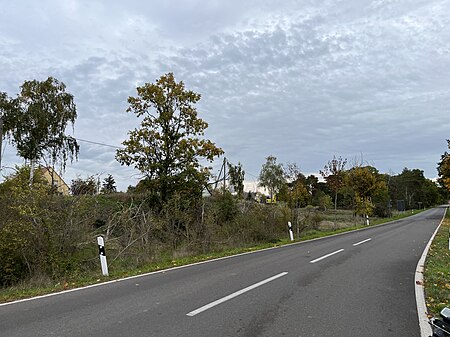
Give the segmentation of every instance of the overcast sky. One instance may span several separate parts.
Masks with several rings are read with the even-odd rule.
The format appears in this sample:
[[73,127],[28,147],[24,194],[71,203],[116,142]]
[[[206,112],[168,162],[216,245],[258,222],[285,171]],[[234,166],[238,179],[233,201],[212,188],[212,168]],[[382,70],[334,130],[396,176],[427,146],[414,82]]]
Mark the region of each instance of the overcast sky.
[[[137,126],[140,120],[126,112],[127,97],[136,93],[136,86],[151,82],[168,72],[173,72],[177,80],[183,80],[187,88],[203,95],[197,107],[201,117],[209,123],[207,137],[223,148],[231,162],[243,164],[247,180],[255,180],[267,155],[274,155],[281,163],[294,162],[307,174],[319,171],[334,155],[348,158],[350,162],[357,158],[377,167],[381,172],[400,173],[404,167],[422,169],[429,178],[436,178],[436,165],[446,148],[446,139],[450,137],[450,0],[297,0],[293,1],[257,0],[98,1],[66,0],[14,1],[0,0],[0,90],[14,97],[25,80],[44,80],[50,75],[65,83],[68,91],[74,95],[78,113],[74,134],[76,138],[117,146],[127,138],[127,132]],[[68,166],[64,178],[68,183],[77,176],[113,174],[121,191],[137,182],[140,173],[115,162],[115,148],[81,142],[79,161]],[[15,156],[15,148],[7,145],[2,164],[9,168],[22,161]],[[2,173],[12,172],[7,167]]]

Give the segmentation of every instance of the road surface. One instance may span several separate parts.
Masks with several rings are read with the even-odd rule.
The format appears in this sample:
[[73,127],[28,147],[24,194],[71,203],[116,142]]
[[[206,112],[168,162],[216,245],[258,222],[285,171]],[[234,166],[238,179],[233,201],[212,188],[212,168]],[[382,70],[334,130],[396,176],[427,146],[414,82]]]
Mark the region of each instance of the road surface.
[[420,337],[414,290],[415,268],[425,246],[444,214],[445,208],[437,208],[385,225],[327,238],[215,261],[39,299],[0,306],[0,337],[77,336],[129,336],[297,336],[380,337],[397,336]]

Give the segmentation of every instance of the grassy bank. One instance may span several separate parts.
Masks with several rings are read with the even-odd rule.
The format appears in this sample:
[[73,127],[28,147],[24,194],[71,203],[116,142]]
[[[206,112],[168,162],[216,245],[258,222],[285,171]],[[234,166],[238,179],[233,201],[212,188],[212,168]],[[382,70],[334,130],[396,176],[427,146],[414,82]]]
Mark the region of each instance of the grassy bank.
[[430,248],[426,261],[424,274],[426,303],[429,315],[438,315],[441,309],[450,305],[450,258],[449,241],[450,219],[450,212],[447,210],[447,215]]
[[[138,268],[129,268],[126,263],[116,262],[110,262],[110,276],[106,277],[100,276],[100,270],[96,271],[85,272],[81,274],[75,274],[56,282],[43,276],[24,281],[10,287],[0,289],[0,302],[6,302],[51,293],[126,277],[170,268],[232,255],[285,245],[291,243],[287,238],[281,238],[275,242],[249,246],[217,249],[205,254],[175,258],[173,254],[162,255],[157,261],[143,265]],[[300,238],[296,239],[297,242],[304,241],[350,231],[366,227],[360,219],[354,219],[351,211],[338,211],[336,218],[333,210],[321,214],[322,219],[321,224],[315,229],[309,229],[301,233]],[[396,220],[419,213],[420,211],[399,213],[391,218],[377,218],[371,219],[371,226],[377,225],[389,221]],[[334,218],[339,219],[336,226],[330,224]]]

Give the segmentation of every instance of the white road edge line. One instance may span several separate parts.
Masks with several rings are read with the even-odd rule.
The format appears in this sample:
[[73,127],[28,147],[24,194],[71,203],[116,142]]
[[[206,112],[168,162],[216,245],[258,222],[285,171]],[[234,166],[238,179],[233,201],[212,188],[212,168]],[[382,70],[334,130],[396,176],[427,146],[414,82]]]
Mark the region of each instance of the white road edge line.
[[309,262],[311,263],[315,263],[331,256],[339,253],[345,250],[343,249],[341,249],[336,251],[323,256]]
[[446,208],[443,215],[441,221],[432,235],[424,250],[418,263],[416,268],[415,277],[415,290],[417,310],[419,322],[421,337],[426,337],[431,336],[432,332],[431,326],[428,323],[427,309],[426,304],[424,290],[424,280],[423,276],[424,268],[426,257],[433,241],[443,222],[446,216],[447,208]]
[[288,272],[283,272],[281,273],[264,280],[252,285],[242,289],[229,295],[208,304],[186,314],[188,316],[192,317],[200,313],[220,304],[233,298],[243,294],[249,291],[265,284],[279,278],[288,274]]
[[201,265],[209,263],[236,258],[243,256],[272,250],[288,248],[292,246],[302,245],[321,240],[343,236],[362,231],[369,230],[374,228],[386,226],[404,220],[400,219],[376,225],[362,228],[350,231],[313,239],[291,243],[285,245],[266,248],[222,257],[209,260],[206,260],[189,264],[145,273],[121,278],[71,289],[59,291],[58,292],[26,298],[9,302],[0,303],[0,307],[5,306],[19,304],[25,302],[37,300],[49,297],[65,295],[65,294],[75,292],[81,291],[92,288],[101,287],[119,282],[125,282],[134,279],[151,276],[151,275],[162,274],[181,269],[189,268],[193,266]]
[[357,246],[361,244],[365,243],[372,240],[371,239],[371,238],[364,240],[353,244],[353,246]]

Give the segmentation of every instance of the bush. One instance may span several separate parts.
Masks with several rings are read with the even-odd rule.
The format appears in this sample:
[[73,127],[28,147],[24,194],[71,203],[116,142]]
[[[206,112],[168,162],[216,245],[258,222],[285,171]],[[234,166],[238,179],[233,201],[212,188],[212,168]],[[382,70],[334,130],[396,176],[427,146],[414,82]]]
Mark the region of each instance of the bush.
[[45,275],[52,279],[63,278],[72,273],[76,273],[85,268],[86,261],[81,259],[87,257],[82,253],[87,248],[90,252],[95,245],[95,225],[101,223],[106,217],[105,212],[105,207],[98,207],[98,199],[91,197],[69,197],[53,194],[51,186],[37,173],[30,188],[28,178],[30,169],[26,167],[19,169],[0,186],[0,205],[7,216],[0,218],[0,284],[5,286],[27,278],[32,278],[38,275]]
[[[0,286],[7,286],[26,280],[46,280],[59,283],[72,277],[82,277],[99,273],[96,235],[104,235],[110,271],[140,268],[147,264],[182,256],[274,242],[287,237],[287,221],[294,222],[292,210],[280,204],[260,204],[253,201],[239,200],[229,193],[219,193],[202,199],[176,193],[164,203],[154,201],[155,193],[114,193],[103,195],[62,196],[53,194],[50,186],[37,173],[32,188],[28,185],[29,168],[22,168],[0,185],[0,205],[3,215],[0,219]],[[298,211],[300,230],[317,229],[323,217],[311,206]]]
[[211,199],[211,204],[215,219],[217,224],[220,225],[233,221],[236,216],[238,212],[237,199],[233,197],[233,195],[229,192],[223,193],[225,194],[220,193],[215,195]]

